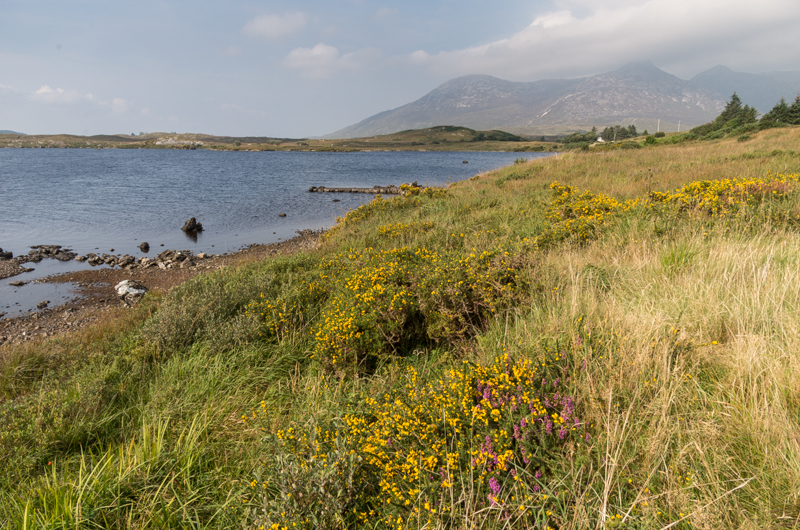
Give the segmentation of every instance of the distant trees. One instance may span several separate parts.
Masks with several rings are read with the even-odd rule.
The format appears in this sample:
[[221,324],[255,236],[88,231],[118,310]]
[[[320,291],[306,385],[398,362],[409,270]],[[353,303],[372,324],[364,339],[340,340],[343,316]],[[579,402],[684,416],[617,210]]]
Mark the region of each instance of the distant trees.
[[743,103],[735,91],[731,98],[720,115],[712,122],[693,128],[688,134],[687,139],[697,138],[706,139],[713,139],[738,135],[740,140],[745,141],[750,138],[750,133],[771,128],[792,125],[800,125],[800,94],[795,99],[790,106],[783,98],[768,112],[759,119],[757,110]]
[[598,137],[597,128],[593,127],[591,131],[584,133],[578,132],[572,133],[563,138],[562,142],[566,144],[588,143],[592,143],[596,142]]
[[617,125],[605,128],[601,135],[604,141],[618,141],[639,136],[636,126],[632,124],[627,127]]
[[745,128],[740,132],[747,132],[758,128],[757,125],[758,110],[746,104],[743,106],[740,98],[735,91],[731,98],[720,115],[712,122],[693,128],[690,132],[698,136],[719,138],[733,131]]
[[799,94],[791,105],[787,104],[784,98],[781,98],[780,102],[775,105],[772,110],[762,116],[760,122],[773,127],[784,125],[800,125],[800,96]]

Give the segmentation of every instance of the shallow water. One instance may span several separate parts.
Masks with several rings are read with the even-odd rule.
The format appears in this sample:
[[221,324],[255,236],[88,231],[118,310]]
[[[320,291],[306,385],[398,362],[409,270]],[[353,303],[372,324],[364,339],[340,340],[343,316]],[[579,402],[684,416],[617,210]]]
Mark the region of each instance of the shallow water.
[[[308,193],[309,186],[369,187],[418,181],[422,185],[444,185],[513,163],[520,153],[454,152],[369,152],[355,153],[186,151],[182,150],[0,149],[0,247],[17,255],[27,253],[31,245],[59,244],[83,255],[87,252],[142,255],[137,246],[143,241],[149,242],[151,256],[165,249],[186,249],[195,252],[226,253],[253,243],[269,243],[293,237],[297,229],[331,227],[338,216],[372,199],[373,195]],[[8,282],[18,279],[28,281],[48,275],[90,267],[85,264],[45,260],[38,264],[25,264],[37,270],[0,282],[0,312],[18,308],[17,314],[30,310],[41,299],[54,301],[66,292],[38,283],[35,296],[32,289],[8,287]],[[206,229],[193,239],[179,229],[189,217],[196,217]],[[547,154],[525,153],[527,159]]]

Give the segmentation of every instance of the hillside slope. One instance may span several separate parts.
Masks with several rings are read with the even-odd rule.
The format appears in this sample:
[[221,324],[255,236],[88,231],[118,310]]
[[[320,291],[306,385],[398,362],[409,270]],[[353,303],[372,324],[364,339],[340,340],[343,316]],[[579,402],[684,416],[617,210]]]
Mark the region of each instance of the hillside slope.
[[484,75],[468,75],[448,81],[418,100],[393,110],[383,112],[332,134],[330,138],[360,137],[391,133],[399,130],[424,128],[440,125],[457,125],[480,129],[500,129],[521,134],[541,134],[622,123],[634,123],[641,129],[656,129],[660,119],[668,130],[677,128],[679,122],[687,127],[711,121],[724,108],[725,96],[662,71],[649,62],[629,64],[615,71],[578,79],[545,80],[529,83],[511,82]]

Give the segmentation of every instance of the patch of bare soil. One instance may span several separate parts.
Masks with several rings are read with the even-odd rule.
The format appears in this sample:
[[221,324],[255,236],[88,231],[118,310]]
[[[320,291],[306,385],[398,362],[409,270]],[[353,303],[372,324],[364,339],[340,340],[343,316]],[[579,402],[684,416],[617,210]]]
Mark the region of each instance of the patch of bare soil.
[[323,231],[312,231],[308,230],[287,241],[263,245],[253,245],[232,254],[211,256],[201,259],[194,256],[188,263],[192,266],[159,267],[135,268],[130,270],[109,268],[83,270],[48,277],[43,281],[53,283],[75,283],[79,286],[78,299],[58,307],[48,308],[24,316],[0,320],[0,346],[54,337],[79,330],[99,320],[104,312],[124,306],[113,287],[123,280],[136,280],[151,291],[166,292],[173,287],[197,275],[227,267],[318,248]]

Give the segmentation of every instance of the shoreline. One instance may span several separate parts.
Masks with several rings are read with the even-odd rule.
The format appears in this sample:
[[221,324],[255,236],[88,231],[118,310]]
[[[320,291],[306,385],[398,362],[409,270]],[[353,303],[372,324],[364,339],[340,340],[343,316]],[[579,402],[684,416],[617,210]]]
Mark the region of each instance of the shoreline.
[[[290,255],[300,251],[317,249],[320,245],[320,238],[327,229],[298,231],[295,237],[275,243],[249,245],[235,252],[210,256],[200,259],[193,257],[191,266],[169,268],[153,267],[130,269],[110,268],[88,269],[57,274],[43,278],[37,282],[54,284],[75,283],[80,287],[75,299],[54,307],[48,307],[25,315],[0,319],[0,346],[49,339],[82,330],[100,318],[103,313],[124,307],[113,286],[124,280],[134,280],[142,284],[150,291],[165,293],[170,289],[196,276],[229,267],[281,255]],[[178,253],[182,251],[166,251]]]

